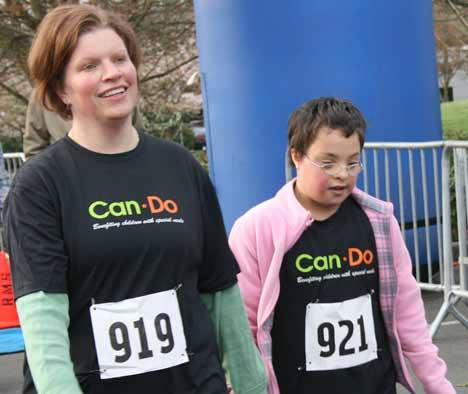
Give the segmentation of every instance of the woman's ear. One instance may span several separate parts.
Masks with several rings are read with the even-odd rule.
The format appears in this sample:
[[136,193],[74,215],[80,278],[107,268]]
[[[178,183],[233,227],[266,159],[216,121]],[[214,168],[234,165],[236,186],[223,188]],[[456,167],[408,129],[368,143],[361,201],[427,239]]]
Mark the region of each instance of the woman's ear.
[[65,88],[64,87],[60,87],[56,89],[56,93],[58,97],[62,100],[65,105],[70,105],[69,96]]

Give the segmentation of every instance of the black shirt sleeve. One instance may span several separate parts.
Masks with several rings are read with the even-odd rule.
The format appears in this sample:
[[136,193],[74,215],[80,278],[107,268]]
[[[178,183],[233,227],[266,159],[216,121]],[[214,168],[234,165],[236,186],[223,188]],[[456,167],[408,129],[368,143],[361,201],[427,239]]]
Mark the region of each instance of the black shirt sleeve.
[[67,293],[67,282],[68,258],[64,250],[64,244],[61,233],[60,214],[57,192],[55,194],[52,182],[47,182],[47,177],[32,164],[36,161],[31,160],[31,165],[25,165],[18,174],[6,199],[4,209],[4,229],[7,247],[10,256],[14,289],[16,298],[38,291],[54,293]]
[[203,260],[199,270],[199,278],[198,287],[200,292],[213,292],[225,289],[237,283],[237,275],[240,271],[237,263],[229,247],[223,219],[216,193],[211,181],[206,171],[196,162],[197,182],[199,186],[203,228],[204,235],[203,256]]

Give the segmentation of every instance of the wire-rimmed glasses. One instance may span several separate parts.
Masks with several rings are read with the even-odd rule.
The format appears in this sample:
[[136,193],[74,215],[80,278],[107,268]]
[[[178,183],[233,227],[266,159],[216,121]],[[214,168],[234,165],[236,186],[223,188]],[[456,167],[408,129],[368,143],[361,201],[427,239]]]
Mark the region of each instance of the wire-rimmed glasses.
[[336,176],[340,173],[343,168],[349,176],[356,176],[363,170],[363,166],[361,162],[351,163],[353,164],[344,165],[336,163],[328,163],[320,164],[313,161],[305,154],[305,157],[309,163],[319,168],[326,174],[329,176]]

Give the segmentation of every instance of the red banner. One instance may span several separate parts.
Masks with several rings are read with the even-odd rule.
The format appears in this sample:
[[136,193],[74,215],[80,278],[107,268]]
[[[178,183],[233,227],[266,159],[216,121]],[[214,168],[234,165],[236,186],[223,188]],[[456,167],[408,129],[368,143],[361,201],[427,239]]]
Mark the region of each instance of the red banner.
[[19,327],[19,321],[14,301],[14,297],[9,260],[7,255],[2,251],[0,251],[0,329]]

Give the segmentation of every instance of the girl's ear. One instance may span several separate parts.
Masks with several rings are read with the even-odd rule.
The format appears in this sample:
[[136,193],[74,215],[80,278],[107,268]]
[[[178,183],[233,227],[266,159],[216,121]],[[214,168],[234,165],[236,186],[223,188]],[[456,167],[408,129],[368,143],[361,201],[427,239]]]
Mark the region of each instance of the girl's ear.
[[297,169],[302,161],[303,155],[296,150],[296,149],[293,148],[290,150],[291,158],[296,168]]

